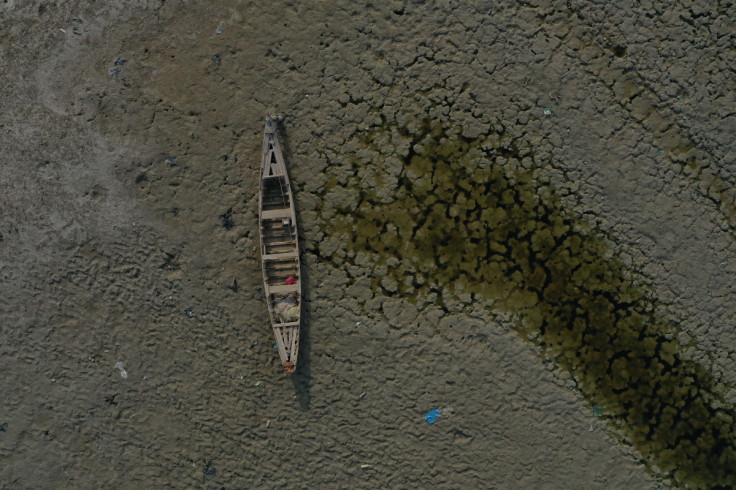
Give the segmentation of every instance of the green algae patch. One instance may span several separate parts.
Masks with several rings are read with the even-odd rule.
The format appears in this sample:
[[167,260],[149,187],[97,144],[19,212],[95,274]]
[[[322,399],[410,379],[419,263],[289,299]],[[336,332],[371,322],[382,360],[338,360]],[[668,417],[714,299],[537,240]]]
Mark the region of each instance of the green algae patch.
[[[550,187],[528,148],[522,150],[501,131],[470,139],[462,136],[460,129],[426,120],[405,127],[389,123],[357,136],[364,158],[356,157],[334,171],[357,175],[349,187],[358,199],[323,217],[325,235],[346,236],[349,253],[324,257],[341,266],[352,257],[369,255],[374,268],[373,289],[411,299],[437,298],[441,305],[448,292],[465,305],[492,304],[495,310],[512,315],[523,338],[534,338],[546,354],[569,372],[588,401],[616,428],[621,438],[638,449],[653,469],[676,479],[679,484],[694,487],[736,486],[736,430],[733,407],[726,407],[713,376],[699,364],[683,357],[677,338],[678,328],[656,314],[656,300],[609,250],[603,238],[562,206],[562,192]],[[325,198],[329,200],[334,187],[328,185]]]

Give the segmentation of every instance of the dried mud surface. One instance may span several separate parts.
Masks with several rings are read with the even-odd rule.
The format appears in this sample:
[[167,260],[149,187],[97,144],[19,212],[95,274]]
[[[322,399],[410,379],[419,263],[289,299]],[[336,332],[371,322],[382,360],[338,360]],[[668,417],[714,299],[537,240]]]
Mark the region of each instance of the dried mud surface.
[[[679,329],[683,357],[705,369],[719,385],[720,415],[733,418],[736,399],[736,299],[735,98],[736,6],[727,1],[706,8],[695,2],[568,2],[553,8],[542,2],[384,2],[359,6],[344,2],[278,2],[267,9],[252,2],[59,2],[6,0],[0,4],[0,375],[0,484],[8,488],[254,487],[645,488],[713,485],[659,470],[657,457],[643,457],[576,387],[576,378],[521,335],[514,318],[481,297],[471,312],[444,290],[407,295],[336,227],[334,219],[358,207],[357,193],[368,191],[386,205],[392,202],[391,186],[370,169],[371,163],[401,176],[400,143],[377,148],[381,160],[373,161],[359,143],[394,124],[411,128],[419,107],[429,119],[454,124],[468,140],[495,131],[527,150],[572,217],[598,231],[622,265],[656,297],[657,314]],[[269,112],[284,115],[281,135],[299,205],[307,302],[299,372],[291,378],[282,375],[262,299],[257,226],[257,185],[263,115]],[[444,415],[430,426],[423,416],[435,407]]]

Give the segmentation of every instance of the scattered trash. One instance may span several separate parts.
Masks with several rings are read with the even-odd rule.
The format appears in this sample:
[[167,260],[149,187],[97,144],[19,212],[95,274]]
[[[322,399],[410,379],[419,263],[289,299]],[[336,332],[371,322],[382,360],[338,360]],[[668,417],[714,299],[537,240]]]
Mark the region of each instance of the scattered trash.
[[366,392],[362,392],[359,396],[359,399],[363,399],[366,395]]
[[234,219],[232,211],[232,208],[229,208],[224,214],[220,215],[220,219],[222,220],[222,226],[228,230],[232,229],[235,226]]
[[118,77],[120,73],[120,68],[116,66],[115,66],[108,69],[108,74],[111,78],[115,79],[118,78]]
[[355,323],[355,327],[357,328],[361,326],[361,322],[359,321]]
[[223,32],[222,31],[220,27],[219,25],[216,31],[216,34],[219,35]]
[[7,431],[8,423],[2,423],[4,424],[0,424],[0,432],[5,432]]
[[256,383],[255,381],[255,386],[257,387],[261,385],[262,383],[262,381],[257,381]]
[[299,319],[299,307],[294,292],[284,296],[277,301],[274,306],[274,311],[278,318],[280,318],[282,322],[293,322]]
[[117,66],[122,66],[127,63],[127,60],[121,58],[117,58],[114,63]]
[[186,316],[189,318],[193,318],[193,311],[192,313],[191,309],[187,309],[186,312]]
[[431,424],[435,423],[436,420],[441,417],[442,414],[441,414],[440,410],[436,409],[432,409],[427,413],[425,417],[425,421]]
[[663,155],[663,150],[662,148],[658,148],[657,151],[657,153],[661,155],[662,153]]
[[177,157],[175,156],[167,156],[166,161],[167,164],[171,167],[173,167],[177,165]]
[[212,460],[207,460],[204,468],[203,469],[203,482],[206,476],[212,476],[216,475],[216,471],[214,467],[213,462]]
[[222,61],[220,55],[218,54],[216,54],[212,56],[211,59],[214,65],[219,66],[220,66]]
[[279,344],[275,343],[274,342],[273,347],[275,350],[278,350],[278,345]]
[[267,420],[266,424],[266,428],[269,428],[271,424],[270,420]]
[[546,115],[550,115],[552,112],[550,108],[544,108],[543,112],[545,116]]
[[593,412],[593,416],[597,418],[601,415],[602,411],[602,406],[596,405],[594,408]]
[[373,465],[369,464],[361,464],[360,468],[361,467],[363,469],[369,468]]
[[126,379],[128,376],[127,371],[124,369],[122,361],[118,361],[114,366],[116,368],[120,370],[120,374],[123,379]]
[[286,285],[293,285],[296,281],[295,277],[293,276],[289,276],[285,281]]

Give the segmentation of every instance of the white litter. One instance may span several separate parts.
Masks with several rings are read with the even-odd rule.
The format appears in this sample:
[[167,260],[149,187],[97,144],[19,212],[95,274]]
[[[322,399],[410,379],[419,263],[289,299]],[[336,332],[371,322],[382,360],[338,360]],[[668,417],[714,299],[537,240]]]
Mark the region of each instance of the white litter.
[[127,371],[124,369],[122,361],[118,361],[114,366],[116,368],[120,370],[120,374],[123,379],[126,379],[128,376]]

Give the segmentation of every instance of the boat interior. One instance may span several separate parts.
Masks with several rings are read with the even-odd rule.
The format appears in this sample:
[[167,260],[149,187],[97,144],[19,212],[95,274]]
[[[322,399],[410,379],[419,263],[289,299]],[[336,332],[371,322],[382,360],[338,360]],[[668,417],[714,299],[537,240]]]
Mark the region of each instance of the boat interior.
[[293,221],[291,206],[286,182],[283,176],[273,176],[263,179],[261,223],[262,248],[261,252],[264,263],[264,273],[270,296],[269,300],[273,302],[278,297],[291,293],[299,294],[299,265],[297,247],[297,231]]

